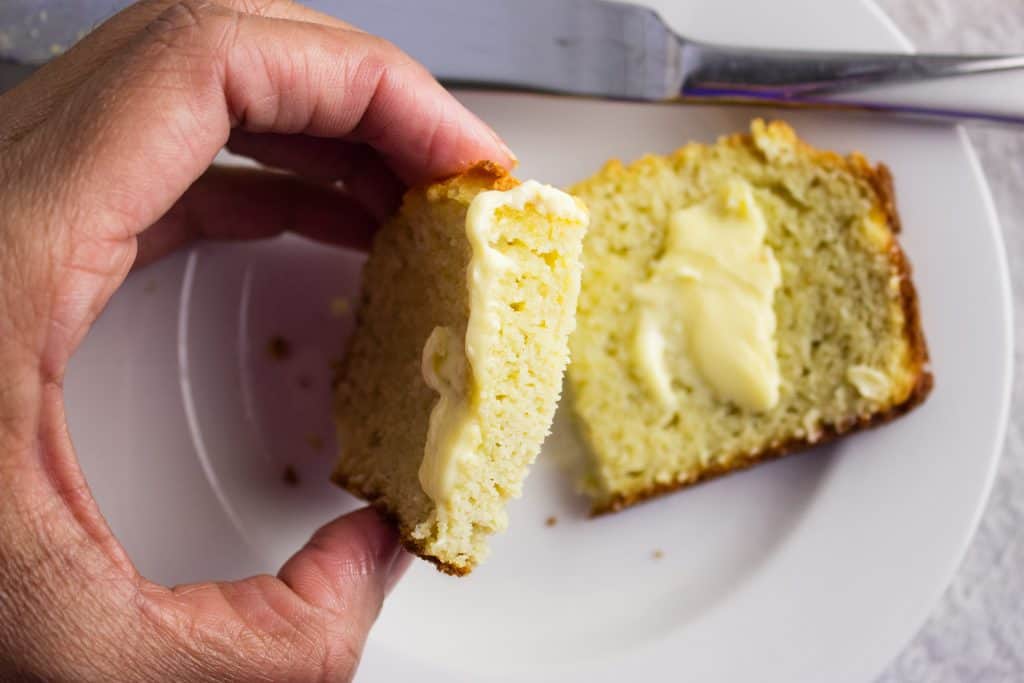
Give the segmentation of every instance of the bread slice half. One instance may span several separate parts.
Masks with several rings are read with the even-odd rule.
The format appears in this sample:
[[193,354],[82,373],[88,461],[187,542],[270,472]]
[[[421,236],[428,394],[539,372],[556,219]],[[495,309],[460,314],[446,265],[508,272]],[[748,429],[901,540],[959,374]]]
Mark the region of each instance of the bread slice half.
[[559,399],[580,284],[582,241],[588,219],[584,205],[560,190],[531,181],[521,184],[494,164],[480,164],[462,175],[408,192],[397,216],[379,231],[365,269],[357,327],[338,379],[335,410],[341,451],[333,477],[336,483],[373,503],[396,520],[406,547],[450,574],[467,574],[486,554],[486,537],[506,527],[505,503],[520,493],[524,478],[549,429]]
[[786,123],[755,120],[749,133],[724,137],[714,145],[690,144],[667,156],[647,156],[627,166],[615,161],[571,190],[588,204],[592,219],[584,250],[585,269],[569,373],[574,408],[593,459],[585,486],[597,513],[617,510],[641,500],[791,452],[905,413],[926,398],[932,383],[910,267],[895,237],[899,230],[890,172],[855,153],[845,157],[804,144]]

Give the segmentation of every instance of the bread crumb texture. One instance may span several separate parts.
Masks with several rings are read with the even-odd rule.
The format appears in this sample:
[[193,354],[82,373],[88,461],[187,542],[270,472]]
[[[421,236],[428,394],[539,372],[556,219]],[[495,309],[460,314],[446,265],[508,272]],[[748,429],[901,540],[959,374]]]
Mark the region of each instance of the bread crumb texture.
[[[450,574],[466,574],[487,555],[486,537],[506,527],[505,503],[520,493],[524,478],[550,427],[568,358],[568,337],[574,326],[586,216],[579,202],[570,201],[574,215],[562,215],[530,202],[520,207],[498,206],[489,220],[488,251],[502,265],[489,275],[486,297],[471,297],[473,246],[467,234],[467,215],[474,199],[484,191],[511,191],[520,184],[495,165],[484,163],[457,177],[408,192],[397,216],[379,231],[364,272],[357,328],[337,379],[336,415],[341,451],[333,477],[336,483],[373,503],[396,520],[406,546]],[[429,480],[444,483],[445,497],[435,502],[424,490],[420,476],[432,413],[439,404],[439,393],[424,380],[424,372],[448,384],[474,428],[462,434],[460,452],[450,456],[447,470]],[[446,351],[447,344],[426,346],[437,358],[426,358],[424,348],[437,329],[464,346],[458,353]],[[464,342],[472,315],[487,317],[467,354]],[[437,435],[431,448],[445,449],[449,442]]]
[[[899,228],[888,170],[855,153],[845,157],[808,146],[785,123],[754,120],[750,133],[728,136],[711,145],[691,143],[667,156],[648,155],[627,166],[615,160],[571,191],[588,203],[592,223],[584,244],[584,272],[569,374],[575,411],[593,459],[584,487],[593,499],[594,512],[604,512],[885,420],[912,408],[928,394],[931,382],[909,266],[895,238]],[[749,184],[767,226],[763,241],[779,264],[781,280],[773,295],[775,353],[780,377],[777,402],[766,409],[747,408],[725,398],[696,373],[680,371],[671,375],[671,415],[641,376],[633,352],[640,317],[635,283],[647,282],[665,250],[673,215],[706,200],[737,178]],[[667,367],[685,367],[685,352],[677,347],[664,347]]]

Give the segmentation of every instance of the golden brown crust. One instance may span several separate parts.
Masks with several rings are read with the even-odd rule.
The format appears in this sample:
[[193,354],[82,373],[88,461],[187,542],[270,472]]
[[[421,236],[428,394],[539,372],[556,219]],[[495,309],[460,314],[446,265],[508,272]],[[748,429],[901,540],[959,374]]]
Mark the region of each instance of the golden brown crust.
[[[913,269],[895,237],[889,247],[889,257],[900,280],[900,297],[905,319],[905,332],[909,349],[909,362],[917,376],[906,398],[892,406],[872,414],[860,416],[841,423],[823,425],[823,431],[816,439],[796,438],[757,453],[736,455],[724,463],[715,463],[705,468],[694,479],[654,485],[643,490],[627,494],[615,494],[609,499],[594,504],[591,514],[595,516],[618,511],[637,503],[762,463],[826,443],[842,436],[883,424],[907,413],[925,400],[933,387],[933,377],[929,368],[929,356],[921,324],[917,294],[911,278]],[[862,155],[856,153],[843,157],[835,153],[814,148],[795,137],[795,132],[784,122],[775,121],[768,124],[774,133],[792,137],[803,153],[811,155],[820,163],[839,166],[860,177],[870,185],[877,197],[877,207],[885,216],[891,232],[895,235],[902,229],[896,205],[892,174],[884,164],[871,165]],[[754,144],[751,134],[739,134],[726,138],[730,144]]]
[[441,182],[461,181],[473,179],[489,186],[494,190],[508,190],[520,184],[518,180],[511,175],[507,169],[492,161],[480,161],[475,164],[465,171],[450,177]]
[[899,234],[902,228],[901,221],[896,206],[895,191],[893,178],[889,168],[885,164],[879,163],[873,169],[869,166],[862,175],[873,187],[879,199],[880,207],[885,214],[891,231],[895,234]]
[[410,189],[407,195],[413,193],[424,193],[431,198],[443,196],[456,197],[464,192],[474,194],[482,190],[498,190],[502,191],[514,188],[521,183],[504,168],[492,161],[479,161],[464,171],[440,180]]

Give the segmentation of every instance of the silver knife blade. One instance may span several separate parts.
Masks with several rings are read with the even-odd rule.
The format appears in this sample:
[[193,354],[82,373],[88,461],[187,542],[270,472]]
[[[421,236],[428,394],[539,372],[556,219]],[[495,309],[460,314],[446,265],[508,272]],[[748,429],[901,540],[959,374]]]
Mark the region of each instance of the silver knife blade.
[[[678,94],[679,41],[652,10],[632,5],[594,0],[392,0],[307,0],[306,5],[390,40],[426,66],[440,81],[453,86],[483,86],[626,99],[657,100]],[[66,47],[113,12],[131,3],[120,0],[84,0],[74,3],[55,0],[9,0],[0,5],[0,58],[25,64],[40,63],[52,57],[52,47]],[[11,75],[15,70],[0,66]]]
[[634,5],[596,0],[474,0],[434,0],[415,2],[404,0],[378,0],[371,2],[344,0],[313,0],[309,6],[326,11],[391,41],[425,65],[441,81],[451,85],[486,86],[633,100],[660,100],[678,96],[681,79],[680,41],[653,10]]

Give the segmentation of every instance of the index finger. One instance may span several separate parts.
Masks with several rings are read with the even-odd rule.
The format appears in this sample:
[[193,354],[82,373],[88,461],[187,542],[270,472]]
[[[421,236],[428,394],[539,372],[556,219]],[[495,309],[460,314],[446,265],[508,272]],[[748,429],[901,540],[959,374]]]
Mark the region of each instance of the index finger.
[[[34,78],[38,86],[30,93],[22,89],[15,89],[0,100],[0,115],[8,121],[0,136],[10,139],[20,137],[23,132],[32,128],[49,115],[57,102],[85,80],[101,64],[127,46],[140,31],[181,0],[138,0],[102,23],[60,57],[42,66]],[[291,0],[214,0],[229,9],[248,14],[321,24],[343,29],[361,30],[346,22],[319,12]]]
[[424,68],[389,43],[361,32],[305,22],[241,14],[212,3],[183,1],[164,12],[125,54],[113,56],[36,133],[35,143],[47,146],[59,162],[103,171],[75,177],[77,196],[94,198],[100,211],[123,219],[121,236],[133,235],[160,216],[208,166],[235,126],[254,132],[295,133],[363,141],[377,149],[406,182],[419,182],[457,172],[477,161],[488,159],[508,167],[515,159],[493,131],[444,90]]

